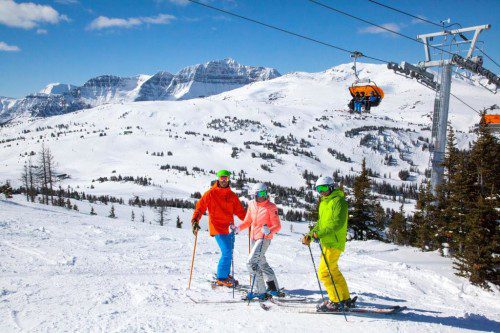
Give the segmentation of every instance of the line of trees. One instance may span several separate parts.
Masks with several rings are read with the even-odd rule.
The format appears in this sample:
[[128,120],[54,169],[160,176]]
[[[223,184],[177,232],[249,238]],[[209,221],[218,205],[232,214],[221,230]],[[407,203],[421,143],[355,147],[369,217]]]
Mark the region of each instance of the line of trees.
[[484,118],[479,127],[477,140],[470,145],[469,149],[464,151],[457,149],[453,128],[449,132],[446,155],[443,164],[445,168],[444,181],[433,194],[429,183],[421,187],[415,213],[407,218],[401,210],[389,228],[390,239],[397,244],[417,246],[424,251],[439,250],[442,254],[451,256],[454,260],[454,266],[457,275],[466,277],[474,284],[489,290],[489,284],[500,285],[500,229],[499,224],[500,190],[500,142],[490,133]]

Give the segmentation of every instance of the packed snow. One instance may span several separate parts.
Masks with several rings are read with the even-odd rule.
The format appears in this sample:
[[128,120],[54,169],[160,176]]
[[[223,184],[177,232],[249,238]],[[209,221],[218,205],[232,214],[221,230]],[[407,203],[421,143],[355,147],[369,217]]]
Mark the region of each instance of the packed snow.
[[[191,290],[187,288],[194,237],[188,228],[190,211],[169,210],[170,223],[163,227],[148,224],[153,217],[149,215],[144,224],[130,221],[130,207],[117,206],[118,220],[104,217],[110,207],[97,207],[98,216],[88,216],[89,203],[78,202],[81,213],[60,208],[27,203],[21,195],[0,203],[0,332],[55,332],[68,331],[91,332],[270,332],[279,330],[289,332],[397,332],[427,332],[500,331],[500,305],[498,291],[491,293],[470,285],[468,281],[453,274],[450,260],[433,253],[422,253],[415,249],[372,241],[349,241],[339,263],[353,295],[359,296],[359,305],[382,307],[390,305],[408,306],[407,311],[391,316],[348,316],[347,323],[341,315],[319,315],[298,313],[313,309],[320,296],[308,250],[299,242],[305,225],[285,222],[282,230],[274,239],[268,252],[268,260],[275,270],[280,283],[289,293],[307,298],[306,302],[285,307],[270,303],[270,311],[265,311],[256,304],[237,303],[197,304],[191,300],[232,300],[232,291],[228,289],[213,290],[208,282],[215,270],[219,254],[215,240],[207,235],[205,219],[199,235]],[[235,276],[245,285],[249,279],[245,264],[248,252],[247,233],[237,235],[235,251]],[[184,221],[184,229],[175,229],[174,222],[177,215]],[[317,264],[320,251],[313,245],[314,256]],[[236,300],[243,295],[236,292]]]

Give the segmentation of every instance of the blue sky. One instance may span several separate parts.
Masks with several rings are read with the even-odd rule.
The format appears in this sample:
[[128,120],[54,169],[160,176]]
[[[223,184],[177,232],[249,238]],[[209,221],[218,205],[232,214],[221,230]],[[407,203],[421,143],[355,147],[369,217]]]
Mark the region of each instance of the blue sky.
[[[186,66],[222,58],[231,57],[243,64],[273,67],[284,73],[295,71],[319,71],[350,61],[349,55],[344,53],[212,11],[194,4],[186,4],[184,0],[103,0],[95,1],[75,0],[29,1],[0,0],[0,96],[20,97],[39,90],[52,81],[80,85],[90,78],[98,75],[111,74],[122,76],[149,74],[164,70],[174,73]],[[358,50],[375,57],[398,62],[403,60],[415,62],[423,58],[423,47],[417,43],[390,34],[374,31],[370,26],[327,10],[304,0],[203,0],[210,4],[352,50]],[[402,1],[380,0],[378,1],[436,22],[448,18],[465,26],[491,23],[493,28],[482,33],[481,39],[486,43],[485,51],[498,62],[500,61],[500,0],[478,0]],[[385,24],[410,36],[437,31],[439,27],[416,21],[410,17],[385,9],[366,0],[321,1],[337,8],[380,24]],[[498,73],[500,69],[485,58],[485,67]]]

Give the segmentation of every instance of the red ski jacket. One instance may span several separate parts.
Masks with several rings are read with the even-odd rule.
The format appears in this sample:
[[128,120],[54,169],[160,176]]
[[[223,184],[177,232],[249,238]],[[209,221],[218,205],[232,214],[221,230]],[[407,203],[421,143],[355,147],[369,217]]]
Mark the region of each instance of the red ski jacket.
[[234,214],[241,220],[244,220],[246,212],[237,196],[229,187],[225,188],[219,187],[217,181],[211,189],[204,193],[201,199],[196,203],[196,207],[192,219],[194,221],[199,221],[208,208],[209,222],[209,227],[210,235],[213,236],[221,234],[230,234],[229,226],[234,223]]

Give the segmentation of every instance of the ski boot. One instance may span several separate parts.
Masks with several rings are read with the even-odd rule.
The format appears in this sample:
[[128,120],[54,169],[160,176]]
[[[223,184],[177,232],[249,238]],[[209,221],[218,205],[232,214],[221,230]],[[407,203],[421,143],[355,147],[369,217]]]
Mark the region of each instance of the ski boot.
[[346,300],[342,301],[343,304],[345,308],[352,308],[356,307],[355,303],[356,303],[358,297],[356,295],[354,298],[350,298]]
[[246,301],[256,299],[263,301],[264,300],[266,300],[270,297],[266,294],[268,293],[260,293],[248,292],[245,298],[242,299]]
[[239,285],[239,282],[232,277],[230,274],[227,279],[217,279],[214,281],[214,285],[217,286],[223,286],[231,288],[236,287]]
[[274,281],[268,281],[267,283],[266,281],[267,288],[266,292],[269,296],[274,297],[284,297],[286,296],[282,289],[278,290]]
[[342,304],[339,302],[333,302],[329,300],[327,301],[325,301],[317,306],[317,312],[341,312],[342,310]]

